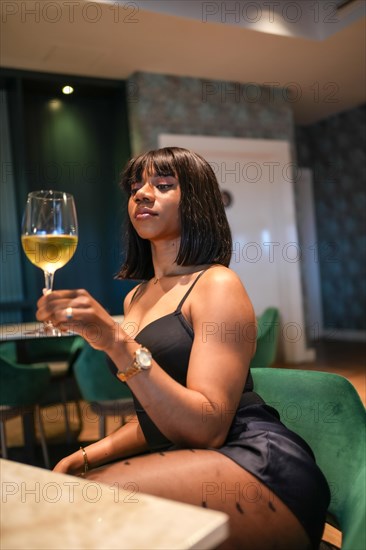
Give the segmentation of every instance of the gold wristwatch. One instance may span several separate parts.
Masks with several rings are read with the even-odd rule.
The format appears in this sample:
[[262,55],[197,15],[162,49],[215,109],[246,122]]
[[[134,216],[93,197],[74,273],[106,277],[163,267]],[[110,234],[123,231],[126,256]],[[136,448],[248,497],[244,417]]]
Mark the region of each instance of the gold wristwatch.
[[119,379],[124,382],[142,371],[151,369],[152,365],[152,355],[150,351],[145,347],[139,347],[134,353],[134,360],[132,364],[126,370],[117,372]]

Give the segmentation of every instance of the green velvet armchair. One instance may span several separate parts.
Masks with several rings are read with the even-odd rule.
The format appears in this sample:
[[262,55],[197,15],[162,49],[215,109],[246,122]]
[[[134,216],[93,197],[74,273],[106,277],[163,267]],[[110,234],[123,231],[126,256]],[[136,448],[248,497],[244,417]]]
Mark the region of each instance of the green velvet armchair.
[[[50,377],[50,370],[46,364],[22,365],[6,357],[6,353],[11,349],[4,346],[3,350],[4,354],[0,358],[0,420],[1,450],[3,458],[7,458],[6,429],[5,430],[6,421],[17,416],[25,417],[30,414],[33,421],[33,415],[38,426],[45,465],[48,469],[50,466],[48,453],[40,410],[39,403],[49,387]],[[34,425],[31,430],[34,432]]]
[[257,346],[255,354],[251,361],[250,368],[267,367],[271,366],[275,360],[278,346],[279,324],[279,309],[272,307],[268,307],[257,320]]
[[65,337],[52,337],[32,338],[11,342],[0,343],[0,356],[22,364],[28,364],[45,363],[49,366],[51,373],[51,383],[46,394],[44,395],[40,405],[44,407],[59,403],[62,405],[65,424],[66,440],[70,443],[73,437],[67,404],[70,400],[74,402],[79,422],[79,428],[81,425],[81,413],[79,407],[79,401],[80,395],[76,386],[73,371],[73,363],[80,352],[84,344],[84,340],[79,336],[69,336]]
[[317,462],[327,479],[331,490],[331,500],[329,508],[329,522],[342,530],[342,550],[361,550],[366,548],[365,531],[366,505],[365,491],[366,485],[366,416],[365,409],[356,391],[350,382],[339,375],[321,372],[271,368],[267,369],[253,369],[254,388],[266,402],[278,410],[284,424],[304,438],[313,450]]

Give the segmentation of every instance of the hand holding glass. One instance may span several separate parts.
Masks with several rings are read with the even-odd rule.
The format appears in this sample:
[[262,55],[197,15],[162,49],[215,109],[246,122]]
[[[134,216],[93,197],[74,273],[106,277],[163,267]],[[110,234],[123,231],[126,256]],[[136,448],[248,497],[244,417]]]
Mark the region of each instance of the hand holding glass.
[[[76,211],[73,195],[64,192],[48,190],[29,192],[23,218],[21,241],[26,256],[32,263],[44,271],[45,281],[45,292],[52,291],[54,274],[56,270],[64,266],[74,255],[78,241],[78,232]],[[54,328],[51,323],[47,323],[47,327],[53,335],[61,335],[60,331]]]

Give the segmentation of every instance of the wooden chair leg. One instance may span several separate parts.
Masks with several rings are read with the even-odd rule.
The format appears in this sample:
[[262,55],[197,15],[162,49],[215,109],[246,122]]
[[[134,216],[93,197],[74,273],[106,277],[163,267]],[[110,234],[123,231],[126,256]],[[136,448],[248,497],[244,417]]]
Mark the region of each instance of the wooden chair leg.
[[43,456],[45,465],[47,469],[50,469],[50,463],[48,451],[45,434],[40,407],[36,404],[35,411],[35,420],[36,420],[40,436],[40,440],[42,449]]
[[81,430],[82,428],[82,412],[79,400],[75,400],[75,404],[77,417],[78,423],[78,429]]
[[34,407],[30,407],[29,409],[23,412],[22,417],[23,432],[25,452],[28,460],[29,464],[36,464],[35,447],[36,443],[35,430],[35,414]]
[[71,443],[72,441],[72,436],[67,406],[67,397],[65,383],[62,379],[59,383],[60,389],[61,401],[64,413],[65,423],[66,439],[67,443]]
[[6,440],[6,436],[5,421],[1,420],[0,423],[0,430],[1,446],[1,450],[2,458],[7,459],[8,455],[7,450]]

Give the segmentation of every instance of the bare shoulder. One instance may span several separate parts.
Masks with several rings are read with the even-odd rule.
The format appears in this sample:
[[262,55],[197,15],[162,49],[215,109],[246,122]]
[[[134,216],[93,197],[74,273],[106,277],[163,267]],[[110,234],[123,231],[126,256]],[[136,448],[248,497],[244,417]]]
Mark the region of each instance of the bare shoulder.
[[243,283],[237,274],[229,268],[220,265],[216,265],[209,269],[208,269],[202,278],[201,287],[203,291],[205,290],[209,293],[212,291],[236,291],[236,292],[240,291],[246,293]]
[[254,316],[253,308],[250,299],[240,278],[234,271],[227,267],[218,265],[208,269],[198,282],[196,295],[197,299],[192,301],[192,313],[199,316],[206,313],[214,314],[214,311],[221,314],[233,315],[235,311],[246,312],[245,316],[250,318]]

